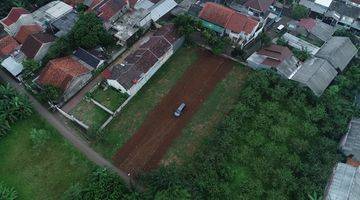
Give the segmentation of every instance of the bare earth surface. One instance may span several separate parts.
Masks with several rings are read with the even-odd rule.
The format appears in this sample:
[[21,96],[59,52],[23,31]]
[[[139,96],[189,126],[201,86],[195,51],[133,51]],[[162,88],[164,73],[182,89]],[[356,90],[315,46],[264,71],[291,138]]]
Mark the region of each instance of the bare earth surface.
[[[113,157],[114,165],[132,176],[140,172],[150,170],[156,167],[174,140],[180,135],[182,130],[213,90],[218,82],[224,78],[232,68],[232,62],[221,57],[213,55],[209,51],[201,50],[198,60],[190,66],[179,81],[161,101],[147,117],[145,121],[139,129],[133,136]],[[172,115],[181,102],[186,102],[186,109],[180,118],[176,118]]]

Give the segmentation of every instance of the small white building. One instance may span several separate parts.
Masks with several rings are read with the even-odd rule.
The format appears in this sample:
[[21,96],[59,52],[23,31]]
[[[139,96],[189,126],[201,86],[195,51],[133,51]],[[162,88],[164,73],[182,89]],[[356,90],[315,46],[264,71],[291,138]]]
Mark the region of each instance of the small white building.
[[23,65],[14,59],[13,57],[9,56],[9,57],[2,61],[1,65],[13,76],[16,78],[19,76],[23,69]]
[[73,7],[61,1],[53,1],[41,7],[32,13],[32,15],[36,23],[43,27],[46,27],[56,20],[59,19],[69,13],[73,10]]

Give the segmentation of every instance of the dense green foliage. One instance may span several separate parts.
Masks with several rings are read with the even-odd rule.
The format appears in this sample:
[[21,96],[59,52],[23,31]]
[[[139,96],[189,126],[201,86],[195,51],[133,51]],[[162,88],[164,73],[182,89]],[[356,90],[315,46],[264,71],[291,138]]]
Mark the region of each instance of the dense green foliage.
[[25,60],[22,62],[24,69],[22,75],[23,78],[26,79],[31,78],[35,73],[39,71],[41,67],[40,63],[34,60],[30,59],[31,60]]
[[56,58],[66,56],[71,54],[73,50],[72,48],[69,40],[68,37],[61,37],[57,39],[56,39],[54,43],[49,49],[42,61],[42,65],[45,66],[48,62],[49,61]]
[[61,89],[51,85],[45,85],[41,87],[43,87],[39,93],[37,94],[36,95],[41,102],[45,103],[49,101],[54,102],[56,103],[59,99],[61,96],[63,92]]
[[15,123],[17,120],[26,118],[27,117],[32,113],[32,111],[30,103],[27,98],[23,96],[18,94],[15,90],[8,85],[1,85],[0,83],[0,138],[6,135],[10,129],[11,124]]
[[297,4],[295,4],[294,6],[293,4],[292,13],[291,11],[292,18],[296,19],[297,20],[307,17],[309,14],[309,10],[305,6]]
[[102,21],[93,13],[87,13],[80,15],[79,19],[76,23],[74,27],[72,29],[69,35],[70,44],[74,46],[75,47],[81,47],[87,49],[91,49],[96,47],[97,46],[107,46],[113,43],[113,40],[111,35],[104,29]]
[[17,199],[17,193],[14,188],[5,186],[5,184],[1,182],[0,183],[0,200],[13,200]]
[[89,177],[85,185],[78,184],[74,184],[65,194],[63,200],[82,200],[105,199],[110,200],[127,199],[136,199],[138,194],[129,191],[129,189],[122,183],[120,178],[117,175],[110,172],[108,170],[99,168],[94,171]]
[[340,137],[346,130],[347,124],[352,116],[359,113],[353,106],[353,96],[360,88],[360,70],[358,66],[352,66],[345,74],[338,77],[335,83],[325,92],[321,98],[314,97],[308,89],[298,87],[296,83],[282,79],[268,71],[254,73],[248,80],[242,92],[238,103],[232,112],[219,126],[216,133],[209,138],[204,145],[190,161],[182,166],[169,166],[161,168],[145,177],[146,183],[151,185],[154,191],[162,191],[175,187],[179,187],[191,193],[193,198],[202,199],[308,199],[309,195],[322,193],[333,166],[339,159],[337,152],[337,147]]
[[291,48],[293,53],[295,57],[299,59],[300,61],[304,61],[307,60],[311,56],[309,52],[305,50],[299,50],[295,48]]

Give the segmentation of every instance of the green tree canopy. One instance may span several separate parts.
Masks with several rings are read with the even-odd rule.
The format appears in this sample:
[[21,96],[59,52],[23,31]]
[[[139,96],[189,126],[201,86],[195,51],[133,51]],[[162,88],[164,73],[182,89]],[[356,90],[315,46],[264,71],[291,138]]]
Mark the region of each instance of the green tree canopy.
[[297,4],[295,4],[292,9],[292,13],[291,14],[293,18],[297,20],[307,17],[309,14],[309,10],[305,6]]

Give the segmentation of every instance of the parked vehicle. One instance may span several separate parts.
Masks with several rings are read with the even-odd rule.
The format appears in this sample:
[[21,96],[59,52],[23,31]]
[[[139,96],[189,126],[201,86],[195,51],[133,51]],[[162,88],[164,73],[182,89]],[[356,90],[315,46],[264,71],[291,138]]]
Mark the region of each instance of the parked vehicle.
[[176,117],[180,117],[186,106],[186,104],[185,103],[181,103],[174,113],[175,118]]

